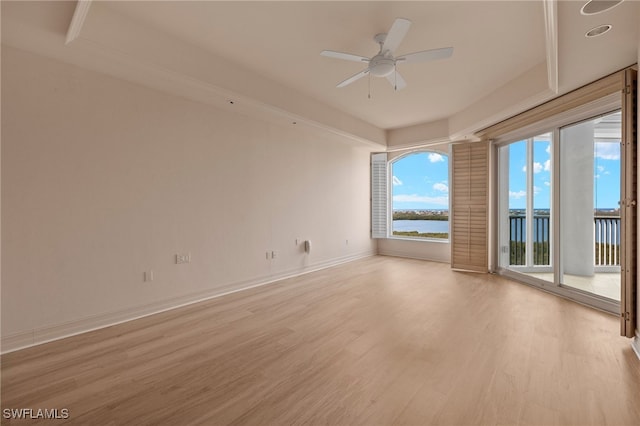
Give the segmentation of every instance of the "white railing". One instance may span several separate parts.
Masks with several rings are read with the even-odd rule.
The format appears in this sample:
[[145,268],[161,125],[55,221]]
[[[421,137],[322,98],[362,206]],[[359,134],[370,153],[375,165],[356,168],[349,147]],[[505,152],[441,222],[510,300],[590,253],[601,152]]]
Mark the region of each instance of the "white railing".
[[[594,216],[594,225],[595,246],[594,255],[594,266],[620,266],[620,217],[608,216]],[[550,265],[549,253],[550,235],[549,216],[534,216],[534,242],[532,246],[534,253],[534,265]],[[522,216],[510,216],[510,265],[526,265],[526,247],[525,243],[526,227],[526,219]]]
[[594,262],[596,266],[620,266],[620,217],[600,216],[594,217],[594,228],[596,247],[595,245]]

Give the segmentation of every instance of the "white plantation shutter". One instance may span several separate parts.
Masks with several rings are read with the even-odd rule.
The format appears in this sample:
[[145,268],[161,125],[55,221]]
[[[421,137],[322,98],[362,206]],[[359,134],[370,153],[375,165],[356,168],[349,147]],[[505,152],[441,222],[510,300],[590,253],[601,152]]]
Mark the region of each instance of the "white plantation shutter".
[[388,220],[387,206],[389,202],[388,199],[388,185],[387,156],[386,152],[371,155],[371,230],[372,238],[387,238]]

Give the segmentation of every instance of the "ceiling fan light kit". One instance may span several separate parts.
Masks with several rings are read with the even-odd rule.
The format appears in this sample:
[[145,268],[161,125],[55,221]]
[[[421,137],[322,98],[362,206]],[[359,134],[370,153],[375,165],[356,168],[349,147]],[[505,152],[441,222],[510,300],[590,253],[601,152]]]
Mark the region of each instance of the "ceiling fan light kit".
[[328,50],[322,51],[320,55],[337,59],[368,63],[367,68],[339,83],[337,87],[342,88],[358,80],[368,74],[377,77],[385,77],[396,91],[406,87],[406,82],[397,71],[397,64],[402,63],[410,63],[425,62],[448,58],[453,54],[453,47],[434,49],[412,53],[398,57],[394,56],[396,50],[408,32],[411,22],[407,19],[397,17],[387,35],[383,33],[375,35],[374,40],[380,47],[379,53],[370,58],[358,55]]
[[380,55],[375,55],[377,56],[373,57],[369,64],[369,70],[372,75],[378,77],[385,77],[390,74],[395,70],[396,65],[394,60],[390,58],[386,58]]

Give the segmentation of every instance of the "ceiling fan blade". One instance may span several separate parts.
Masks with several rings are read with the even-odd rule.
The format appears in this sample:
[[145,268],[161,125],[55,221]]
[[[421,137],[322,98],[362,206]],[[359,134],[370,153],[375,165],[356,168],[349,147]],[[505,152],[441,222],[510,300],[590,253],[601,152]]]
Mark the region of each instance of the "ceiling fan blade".
[[398,47],[404,38],[408,31],[411,24],[410,20],[402,18],[397,18],[394,22],[386,37],[385,41],[382,48],[382,52],[388,52],[393,55],[395,51]]
[[327,50],[321,51],[321,56],[329,57],[332,58],[352,61],[359,62],[369,62],[369,58],[357,55],[340,52]]
[[406,82],[400,74],[396,71],[386,76],[386,78],[395,90],[401,90],[406,87]]
[[424,62],[448,58],[452,55],[453,51],[453,47],[449,47],[443,48],[422,51],[409,54],[396,58],[396,62],[404,62],[409,63]]
[[369,73],[369,69],[368,68],[348,78],[340,83],[335,87],[340,88],[341,88],[346,86],[350,84],[363,77]]

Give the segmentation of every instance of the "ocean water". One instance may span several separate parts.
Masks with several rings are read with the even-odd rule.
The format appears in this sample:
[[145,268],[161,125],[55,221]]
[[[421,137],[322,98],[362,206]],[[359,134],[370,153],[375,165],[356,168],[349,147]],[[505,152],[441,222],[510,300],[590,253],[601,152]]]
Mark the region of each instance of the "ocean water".
[[393,231],[398,231],[405,232],[416,231],[420,233],[449,233],[449,221],[423,220],[393,220]]

